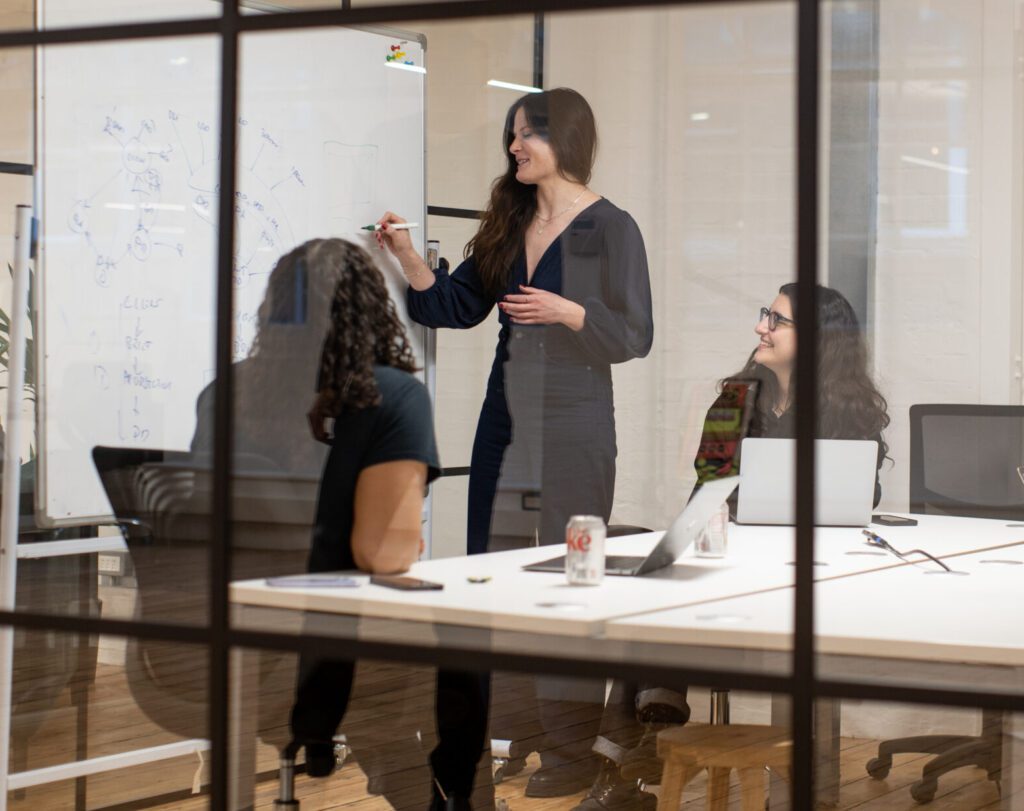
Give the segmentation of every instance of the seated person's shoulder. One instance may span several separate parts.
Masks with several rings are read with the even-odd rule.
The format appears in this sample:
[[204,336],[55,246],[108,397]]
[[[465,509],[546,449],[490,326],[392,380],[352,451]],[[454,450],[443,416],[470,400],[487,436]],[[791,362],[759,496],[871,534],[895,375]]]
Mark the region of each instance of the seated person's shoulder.
[[418,432],[433,436],[432,403],[426,387],[414,374],[392,367],[376,366],[375,373],[381,397],[380,405],[376,408],[378,425],[385,426],[404,426],[404,430]]
[[372,432],[376,449],[372,456],[376,463],[387,461],[410,460],[424,462],[428,468],[428,482],[440,474],[440,468],[434,435],[431,401],[425,386],[415,375],[395,368],[377,366],[375,373],[382,398]]
[[382,398],[384,404],[393,404],[409,398],[418,401],[423,399],[430,400],[426,387],[414,374],[389,366],[374,366],[374,372]]

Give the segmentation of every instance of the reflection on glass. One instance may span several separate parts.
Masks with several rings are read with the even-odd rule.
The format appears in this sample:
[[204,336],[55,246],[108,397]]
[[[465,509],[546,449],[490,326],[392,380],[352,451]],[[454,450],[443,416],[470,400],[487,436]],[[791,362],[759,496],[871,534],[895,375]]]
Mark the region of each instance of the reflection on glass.
[[[15,635],[11,724],[8,807],[14,811],[37,808],[74,808],[77,797],[86,797],[91,807],[114,807],[124,804],[168,807],[190,794],[193,785],[204,786],[210,781],[208,770],[197,771],[199,751],[208,760],[207,652],[200,646],[112,637],[17,631]],[[123,603],[132,599],[132,589],[101,583],[98,596],[113,617],[124,613]],[[190,810],[208,807],[206,797],[188,799]],[[83,777],[71,778],[72,769],[82,769]]]

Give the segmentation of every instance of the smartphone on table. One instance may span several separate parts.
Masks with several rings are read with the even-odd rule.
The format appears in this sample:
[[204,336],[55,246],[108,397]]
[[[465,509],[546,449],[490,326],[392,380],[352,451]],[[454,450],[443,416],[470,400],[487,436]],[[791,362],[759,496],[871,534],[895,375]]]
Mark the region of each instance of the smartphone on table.
[[374,575],[370,579],[370,584],[401,590],[410,591],[433,590],[443,590],[443,584],[408,576]]
[[871,519],[873,523],[885,526],[917,526],[918,522],[916,519],[909,518],[888,514],[874,514]]

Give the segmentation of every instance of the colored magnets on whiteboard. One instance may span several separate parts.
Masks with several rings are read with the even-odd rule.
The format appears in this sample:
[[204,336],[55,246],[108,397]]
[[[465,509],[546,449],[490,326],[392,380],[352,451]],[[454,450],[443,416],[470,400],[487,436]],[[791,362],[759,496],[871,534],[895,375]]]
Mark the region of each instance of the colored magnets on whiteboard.
[[[407,44],[407,41],[400,41],[396,44],[391,44],[389,47],[389,53],[386,54],[386,62],[403,60],[408,54],[403,50],[405,45]],[[412,64],[411,62],[405,61],[405,64]]]

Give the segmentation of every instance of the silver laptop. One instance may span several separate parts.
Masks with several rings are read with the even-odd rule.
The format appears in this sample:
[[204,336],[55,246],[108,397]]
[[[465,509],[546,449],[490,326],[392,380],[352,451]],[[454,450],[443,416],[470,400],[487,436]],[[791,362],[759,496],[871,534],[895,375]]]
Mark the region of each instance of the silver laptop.
[[[605,573],[609,575],[630,576],[643,575],[672,565],[696,539],[716,510],[729,498],[741,477],[733,476],[704,484],[673,522],[659,542],[647,556],[607,556]],[[565,555],[523,567],[527,571],[554,572],[565,572]]]
[[[815,524],[821,526],[867,526],[871,519],[876,479],[878,444],[875,440],[828,440],[816,440],[815,491],[816,495]],[[796,442],[790,439],[745,438],[741,445],[740,467],[742,474],[738,497],[737,524],[795,525],[795,486]]]

